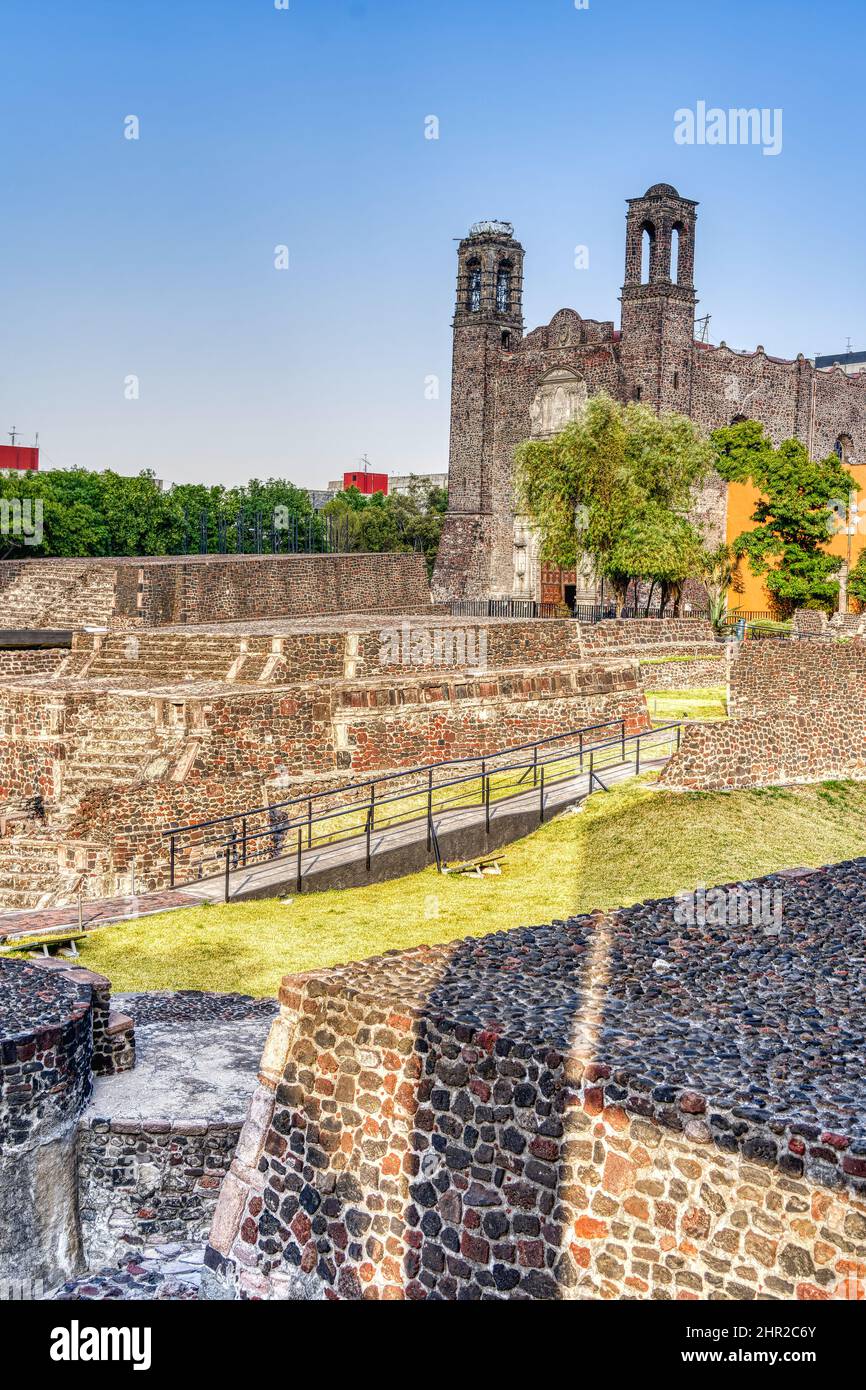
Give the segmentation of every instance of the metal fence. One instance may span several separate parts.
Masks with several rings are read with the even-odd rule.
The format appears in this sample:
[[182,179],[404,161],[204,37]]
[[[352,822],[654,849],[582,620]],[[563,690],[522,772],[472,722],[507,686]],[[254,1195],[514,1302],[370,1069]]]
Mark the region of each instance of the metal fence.
[[543,823],[552,786],[586,776],[587,790],[608,789],[602,774],[632,768],[635,776],[647,762],[667,758],[680,743],[680,722],[630,735],[624,720],[610,720],[482,757],[467,757],[387,774],[367,781],[164,831],[168,844],[170,886],[224,874],[225,900],[229,901],[232,872],[292,858],[297,891],[302,891],[306,856],[353,842],[362,849],[368,873],[378,846],[374,837],[412,823],[426,825],[427,852],[437,855],[442,816],[473,809],[483,817],[489,833],[492,808],[520,797],[537,797],[539,823]]
[[485,599],[452,601],[450,610],[452,616],[481,618],[492,617],[520,619],[555,618],[566,614],[584,623],[593,624],[603,620],[616,618],[633,619],[639,618],[666,619],[681,617],[696,619],[709,619],[709,610],[691,610],[679,613],[669,606],[663,609],[627,606],[618,614],[615,605],[608,603],[577,602],[569,607],[564,604],[544,603],[536,600],[508,598]]

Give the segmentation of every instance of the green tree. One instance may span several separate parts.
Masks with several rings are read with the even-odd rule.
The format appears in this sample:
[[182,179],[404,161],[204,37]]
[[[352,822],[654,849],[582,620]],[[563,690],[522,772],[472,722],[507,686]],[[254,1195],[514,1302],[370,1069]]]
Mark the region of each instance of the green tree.
[[716,453],[716,469],[726,481],[751,482],[760,495],[752,519],[756,526],[735,538],[732,547],[735,556],[747,558],[752,573],[763,578],[775,608],[785,616],[800,606],[823,607],[831,612],[838,599],[841,558],[830,554],[826,547],[834,528],[834,519],[845,512],[850,493],[858,488],[852,474],[834,454],[822,460],[812,460],[803,442],[791,438],[775,448],[759,423],[748,421],[718,431],[711,437]]
[[860,552],[856,563],[850,572],[848,583],[848,593],[856,599],[862,610],[866,605],[866,548]]
[[541,556],[544,562],[570,568],[589,557],[597,576],[609,582],[621,610],[630,582],[642,581],[650,585],[650,598],[658,585],[662,604],[671,599],[678,605],[685,580],[698,572],[702,550],[702,536],[688,518],[694,490],[711,470],[712,450],[687,417],[671,414],[659,416],[638,402],[623,407],[603,393],[589,399],[581,416],[550,440],[528,440],[517,450],[517,491],[520,505],[531,517],[541,537]]

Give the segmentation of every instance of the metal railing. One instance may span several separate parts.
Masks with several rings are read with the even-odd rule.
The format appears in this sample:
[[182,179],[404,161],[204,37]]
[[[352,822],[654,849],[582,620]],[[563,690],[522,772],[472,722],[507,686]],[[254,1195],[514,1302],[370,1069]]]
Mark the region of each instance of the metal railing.
[[452,600],[450,607],[451,616],[483,618],[487,617],[520,619],[553,618],[561,606],[554,603],[543,603],[536,600],[507,598],[492,598],[472,600]]
[[729,611],[723,620],[724,624],[734,624],[743,619],[748,622],[761,621],[779,621],[769,610],[747,610],[735,609]]
[[450,606],[451,616],[457,617],[529,619],[550,619],[566,615],[589,625],[619,617],[625,619],[670,619],[676,617],[695,619],[709,619],[709,610],[691,610],[677,614],[671,606],[664,609],[632,605],[624,607],[618,615],[615,604],[577,601],[569,607],[562,603],[541,602],[536,600],[507,598],[470,600],[453,600]]
[[[171,887],[224,874],[225,900],[229,901],[231,873],[293,858],[298,892],[303,887],[304,857],[353,842],[361,849],[368,874],[383,835],[400,827],[426,823],[426,847],[441,868],[442,858],[439,845],[442,817],[466,812],[483,813],[485,830],[489,834],[494,808],[521,797],[537,796],[539,824],[544,822],[551,787],[586,775],[590,792],[596,785],[607,790],[598,772],[633,766],[635,777],[647,762],[670,756],[681,737],[680,722],[629,734],[625,719],[607,721],[481,757],[468,757],[388,774],[367,781],[165,831],[169,849],[169,872]],[[342,804],[326,806],[327,798],[342,799]],[[190,877],[179,878],[184,868]]]

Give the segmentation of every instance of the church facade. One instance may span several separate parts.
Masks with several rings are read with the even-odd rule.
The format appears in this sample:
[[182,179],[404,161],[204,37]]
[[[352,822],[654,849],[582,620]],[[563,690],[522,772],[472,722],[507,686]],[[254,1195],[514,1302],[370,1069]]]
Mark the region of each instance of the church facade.
[[[801,439],[815,458],[834,451],[853,465],[866,461],[866,373],[850,376],[839,366],[818,369],[803,354],[792,360],[769,356],[762,346],[747,354],[697,341],[694,271],[697,205],[668,184],[656,184],[641,197],[628,200],[625,265],[620,324],[584,319],[572,309],[561,309],[548,324],[525,334],[523,316],[524,250],[507,222],[478,223],[459,244],[456,311],[454,315],[448,510],[433,580],[435,601],[487,598],[522,598],[550,602],[582,597],[593,589],[591,575],[542,571],[534,528],[514,508],[514,457],[517,446],[528,438],[549,438],[574,418],[589,395],[604,391],[623,403],[637,399],[658,411],[678,411],[692,418],[705,433],[746,417],[761,421],[776,444],[791,436]],[[712,542],[728,537],[728,487],[716,476],[695,500],[695,516]]]

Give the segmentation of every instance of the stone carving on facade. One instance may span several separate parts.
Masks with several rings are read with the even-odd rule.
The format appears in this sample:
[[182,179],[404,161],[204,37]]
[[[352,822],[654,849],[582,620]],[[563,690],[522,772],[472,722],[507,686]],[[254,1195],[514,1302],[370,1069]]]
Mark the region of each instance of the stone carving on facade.
[[587,400],[588,392],[586,382],[575,373],[567,369],[554,369],[545,376],[539,385],[530,408],[531,428],[531,437],[537,439],[547,439],[558,433],[568,424],[578,418]]

